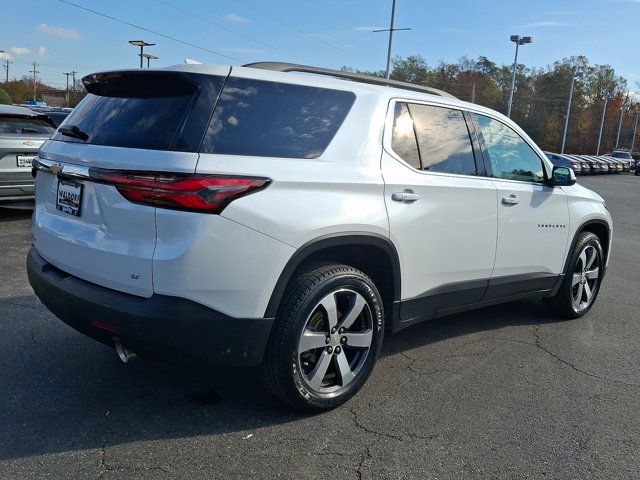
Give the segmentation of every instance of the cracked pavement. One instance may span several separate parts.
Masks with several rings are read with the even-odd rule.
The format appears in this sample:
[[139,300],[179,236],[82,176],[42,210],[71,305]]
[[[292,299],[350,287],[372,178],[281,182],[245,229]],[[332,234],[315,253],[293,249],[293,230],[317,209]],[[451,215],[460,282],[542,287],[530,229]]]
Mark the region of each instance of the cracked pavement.
[[0,478],[22,479],[239,478],[327,479],[486,478],[635,478],[640,470],[640,332],[638,299],[640,236],[639,179],[629,174],[578,179],[605,197],[615,222],[613,257],[595,307],[585,318],[562,323],[551,319],[538,301],[523,301],[452,316],[407,329],[385,343],[382,357],[363,391],[344,406],[326,414],[309,416],[292,411],[271,398],[260,385],[255,370],[205,370],[145,361],[122,366],[113,351],[73,331],[48,313],[33,295],[26,278],[25,257],[30,242],[29,212],[0,209],[0,239],[2,243],[0,302],[0,386]]

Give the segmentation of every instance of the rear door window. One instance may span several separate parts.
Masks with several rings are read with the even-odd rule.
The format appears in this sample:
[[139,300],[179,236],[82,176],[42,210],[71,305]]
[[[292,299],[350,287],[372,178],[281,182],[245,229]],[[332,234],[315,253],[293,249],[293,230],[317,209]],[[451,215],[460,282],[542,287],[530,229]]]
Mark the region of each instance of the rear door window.
[[421,161],[423,170],[437,172],[465,175],[476,175],[476,168],[474,154],[469,131],[462,111],[443,107],[409,103],[409,109],[414,121]]
[[229,78],[221,94],[202,146],[202,152],[217,154],[298,158],[316,158],[320,156],[332,140],[354,103],[355,95],[351,92],[306,86],[238,78]]
[[56,129],[48,119],[34,117],[0,116],[0,134],[8,134],[27,135],[31,134],[36,135],[50,135]]
[[398,102],[395,106],[394,115],[394,120],[392,134],[392,149],[396,154],[415,169],[421,169],[420,158],[413,120],[409,111],[407,104]]

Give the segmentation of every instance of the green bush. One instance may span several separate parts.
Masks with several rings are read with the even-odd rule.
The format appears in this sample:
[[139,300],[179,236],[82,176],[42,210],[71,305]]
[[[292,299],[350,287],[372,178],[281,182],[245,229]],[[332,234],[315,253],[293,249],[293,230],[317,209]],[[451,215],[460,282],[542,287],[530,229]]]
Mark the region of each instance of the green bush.
[[4,89],[0,88],[0,104],[7,104],[11,105],[13,103],[10,96],[8,94]]

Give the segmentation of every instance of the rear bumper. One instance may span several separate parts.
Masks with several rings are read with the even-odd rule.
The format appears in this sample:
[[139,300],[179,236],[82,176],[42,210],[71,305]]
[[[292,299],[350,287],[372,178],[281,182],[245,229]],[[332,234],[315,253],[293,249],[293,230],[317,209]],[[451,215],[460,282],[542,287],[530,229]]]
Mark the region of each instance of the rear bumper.
[[13,171],[7,172],[0,170],[0,199],[8,197],[15,197],[34,196],[34,180],[31,174],[30,170],[17,172]]
[[223,366],[252,366],[261,363],[274,319],[247,319],[231,317],[195,302],[181,298],[155,294],[148,299],[116,291],[93,284],[63,272],[47,262],[32,247],[27,258],[27,270],[29,281],[36,294],[45,306],[61,320],[80,332],[111,347],[115,337],[131,350],[143,356],[166,358],[177,358]]

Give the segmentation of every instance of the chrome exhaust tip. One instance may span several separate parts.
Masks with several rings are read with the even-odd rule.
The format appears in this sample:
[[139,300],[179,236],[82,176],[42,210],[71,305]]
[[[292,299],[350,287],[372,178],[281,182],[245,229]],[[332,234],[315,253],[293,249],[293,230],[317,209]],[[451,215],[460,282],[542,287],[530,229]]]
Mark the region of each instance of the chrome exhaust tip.
[[114,342],[116,352],[119,358],[122,362],[126,364],[136,359],[137,355],[133,352],[129,350],[126,346],[119,341]]

